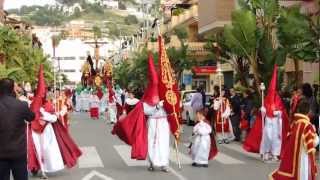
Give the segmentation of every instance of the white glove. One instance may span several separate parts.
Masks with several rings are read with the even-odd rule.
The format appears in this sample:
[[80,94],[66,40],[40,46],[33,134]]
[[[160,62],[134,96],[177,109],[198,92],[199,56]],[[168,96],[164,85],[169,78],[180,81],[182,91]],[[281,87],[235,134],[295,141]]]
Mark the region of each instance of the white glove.
[[260,109],[261,112],[265,114],[266,113],[266,109],[263,105]]
[[40,108],[40,113],[43,114],[44,114],[45,111],[44,108]]
[[158,103],[159,107],[163,107],[164,105],[164,100],[162,100]]
[[280,117],[282,112],[280,111],[275,111],[273,112],[274,116]]

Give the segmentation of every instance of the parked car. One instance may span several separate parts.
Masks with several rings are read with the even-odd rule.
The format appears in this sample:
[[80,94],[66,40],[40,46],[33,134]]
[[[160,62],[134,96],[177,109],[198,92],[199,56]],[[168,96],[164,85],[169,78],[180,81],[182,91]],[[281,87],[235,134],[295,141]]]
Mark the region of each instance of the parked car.
[[[189,91],[185,91],[181,92],[181,96],[182,102],[181,100],[182,112],[182,118],[183,122],[187,124],[188,125],[194,125],[195,123],[195,113],[192,108],[191,105],[191,101],[192,97],[196,92],[195,90],[191,90]],[[210,103],[209,101],[211,96],[209,93],[206,93],[206,104],[205,102],[206,107],[208,107]]]

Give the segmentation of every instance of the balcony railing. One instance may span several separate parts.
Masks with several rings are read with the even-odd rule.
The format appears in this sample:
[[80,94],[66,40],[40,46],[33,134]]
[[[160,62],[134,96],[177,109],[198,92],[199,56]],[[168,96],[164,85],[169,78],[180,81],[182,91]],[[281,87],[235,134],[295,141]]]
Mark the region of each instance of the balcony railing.
[[190,8],[191,9],[186,10],[181,14],[177,16],[172,16],[170,22],[161,26],[161,32],[166,33],[164,32],[168,32],[172,30],[176,27],[184,23],[193,18],[196,19],[198,19],[198,5],[195,5]]
[[[188,42],[186,43],[188,46],[188,55],[193,56],[206,56],[210,53],[204,47],[206,43],[202,42]],[[158,51],[158,43],[156,42],[149,42],[147,45],[147,49],[153,51]],[[181,46],[179,44],[175,43],[168,43],[170,44],[165,44],[166,48],[174,47],[176,48],[180,48]]]

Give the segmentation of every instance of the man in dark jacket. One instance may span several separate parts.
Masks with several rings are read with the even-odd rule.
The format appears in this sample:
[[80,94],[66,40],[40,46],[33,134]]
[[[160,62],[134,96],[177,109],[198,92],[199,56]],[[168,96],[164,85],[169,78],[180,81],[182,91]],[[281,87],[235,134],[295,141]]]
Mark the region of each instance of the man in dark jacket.
[[12,171],[13,176],[15,180],[28,180],[27,167],[27,155],[26,132],[26,126],[25,121],[32,121],[34,118],[34,114],[28,107],[28,103],[20,101],[15,98],[14,85],[14,81],[6,78],[0,80],[0,180],[10,180],[10,171]]
[[236,141],[240,141],[240,134],[241,134],[239,126],[240,124],[241,110],[240,103],[241,105],[241,100],[240,96],[236,93],[234,89],[230,89],[231,98],[230,99],[232,112],[230,117],[234,132]]

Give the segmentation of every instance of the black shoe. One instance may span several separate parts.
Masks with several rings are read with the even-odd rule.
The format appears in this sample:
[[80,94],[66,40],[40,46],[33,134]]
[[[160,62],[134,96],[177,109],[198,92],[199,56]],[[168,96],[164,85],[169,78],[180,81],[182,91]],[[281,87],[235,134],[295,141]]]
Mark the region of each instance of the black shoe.
[[151,165],[148,169],[148,171],[154,171],[154,167],[152,166]]
[[192,166],[195,167],[198,165],[196,163],[192,163]]
[[38,175],[38,171],[31,171],[31,175],[35,177],[36,176]]
[[208,168],[208,164],[203,164],[202,167],[207,168]]
[[159,169],[163,172],[168,173],[169,171],[167,167],[162,167]]
[[226,144],[229,144],[229,140],[224,140],[225,145]]

